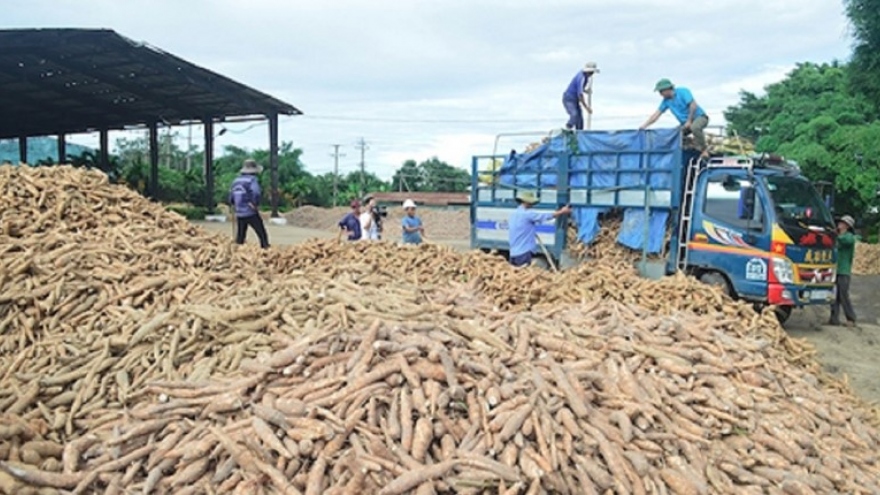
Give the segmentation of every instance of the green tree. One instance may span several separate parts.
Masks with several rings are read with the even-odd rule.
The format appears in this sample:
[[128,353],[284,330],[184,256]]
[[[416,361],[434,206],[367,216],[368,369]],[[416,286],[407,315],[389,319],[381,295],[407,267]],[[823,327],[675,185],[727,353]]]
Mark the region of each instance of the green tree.
[[[115,182],[118,180],[123,172],[123,167],[120,162],[119,157],[114,155],[108,155],[108,164],[102,164],[98,152],[85,151],[78,155],[68,155],[68,161],[73,167],[82,168],[92,168],[100,170],[107,174],[110,181]],[[43,164],[51,164],[44,161]]]
[[417,164],[414,160],[407,160],[393,175],[391,187],[395,190],[405,190],[417,192],[463,192],[467,190],[471,183],[470,173],[440,160],[436,157]]
[[[163,202],[184,203],[205,206],[204,151],[193,151],[189,154],[175,145],[173,137],[160,141],[160,149],[165,155],[160,154],[159,183],[158,199]],[[303,150],[294,147],[292,143],[284,142],[279,146],[278,163],[279,204],[282,208],[308,204],[327,207],[332,205],[333,174],[314,176],[307,171],[302,160]],[[214,160],[214,197],[210,199],[214,204],[226,202],[232,181],[238,176],[242,163],[249,158],[255,159],[265,170],[258,178],[265,197],[264,207],[268,208],[271,196],[271,174],[269,168],[269,151],[265,149],[251,150],[231,145],[225,147]],[[117,150],[119,154],[122,180],[132,188],[146,194],[149,180],[149,151],[147,137],[131,139],[122,139],[117,142]],[[338,178],[340,205],[360,196],[362,180],[361,172],[353,172]],[[363,177],[367,192],[388,191],[391,185],[370,172]]]
[[[726,110],[724,114],[730,129],[755,142],[758,150],[772,149],[776,145],[794,140],[798,127],[819,116],[827,116],[842,124],[862,124],[875,120],[876,112],[865,98],[853,95],[849,88],[849,75],[846,67],[836,63],[828,64],[801,63],[782,81],[765,87],[766,94],[760,97],[752,93],[742,92],[739,104]],[[761,144],[762,139],[769,140]]]
[[867,97],[876,107],[880,107],[880,0],[843,0],[851,24],[855,43],[852,59],[852,86],[861,94]]
[[392,178],[391,188],[396,191],[423,191],[424,189],[422,182],[421,170],[415,160],[406,160],[403,164],[394,174]]
[[369,172],[362,174],[358,171],[353,171],[341,177],[339,186],[340,194],[339,198],[342,204],[349,202],[353,199],[359,198],[361,191],[362,183],[363,185],[363,192],[368,193],[385,192],[390,190],[390,184],[379,178],[376,174]]
[[797,161],[806,176],[813,180],[828,180],[835,182],[837,211],[852,213],[858,215],[876,202],[875,192],[878,178],[877,153],[880,125],[876,123],[876,111],[866,98],[851,91],[848,68],[835,63],[830,64],[801,63],[784,80],[766,87],[766,94],[759,96],[743,91],[739,104],[724,111],[730,130],[756,141],[757,151],[777,152]]

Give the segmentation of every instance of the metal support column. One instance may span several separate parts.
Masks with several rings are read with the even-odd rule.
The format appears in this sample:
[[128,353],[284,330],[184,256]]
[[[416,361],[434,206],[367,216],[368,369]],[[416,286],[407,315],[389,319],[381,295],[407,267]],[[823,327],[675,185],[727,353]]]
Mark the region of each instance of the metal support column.
[[269,134],[270,146],[269,153],[271,180],[271,216],[276,219],[279,215],[278,209],[279,197],[278,172],[278,113],[269,114]]
[[148,192],[148,196],[154,200],[158,200],[160,195],[159,186],[159,155],[158,132],[158,125],[155,121],[149,124],[149,159],[150,163]]
[[27,149],[27,145],[28,141],[26,136],[20,136],[19,139],[19,163],[27,163],[28,157]]
[[66,143],[66,135],[62,133],[58,135],[57,140],[57,152],[58,156],[57,161],[58,164],[62,164],[67,162]]
[[205,193],[205,206],[208,213],[213,213],[215,209],[214,192],[214,147],[213,118],[207,117],[203,119],[205,144],[205,161],[204,166],[205,184],[206,188]]
[[106,128],[100,130],[99,134],[100,146],[100,153],[99,166],[101,170],[108,171],[109,167],[109,133]]

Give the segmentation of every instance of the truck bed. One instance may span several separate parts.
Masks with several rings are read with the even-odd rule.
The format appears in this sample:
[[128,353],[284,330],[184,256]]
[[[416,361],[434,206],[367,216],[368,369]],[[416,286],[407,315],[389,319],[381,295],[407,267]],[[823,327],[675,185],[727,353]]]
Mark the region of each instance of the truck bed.
[[[516,206],[515,193],[524,190],[534,191],[540,200],[535,210],[551,211],[570,203],[574,209],[573,220],[578,224],[578,240],[589,244],[599,232],[599,213],[615,208],[624,209],[624,224],[618,239],[621,244],[634,249],[644,249],[647,234],[649,252],[659,252],[662,248],[665,229],[671,211],[676,209],[680,200],[683,156],[680,131],[676,129],[659,129],[644,131],[584,131],[557,135],[539,147],[526,153],[474,158],[472,197],[472,244],[475,248],[507,249],[506,219]],[[557,260],[565,248],[565,218],[538,227],[540,239]],[[493,177],[491,183],[478,183],[476,177]],[[493,171],[493,160],[503,160],[503,165]],[[650,208],[650,218],[646,221],[646,208]]]

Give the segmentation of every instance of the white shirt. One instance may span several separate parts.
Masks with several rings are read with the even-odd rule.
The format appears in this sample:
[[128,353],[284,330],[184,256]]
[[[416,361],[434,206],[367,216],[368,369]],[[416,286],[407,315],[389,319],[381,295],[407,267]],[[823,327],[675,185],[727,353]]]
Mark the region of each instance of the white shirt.
[[360,214],[359,219],[361,226],[361,236],[360,240],[370,240],[371,238],[370,232],[372,225],[372,215],[370,211],[365,211]]

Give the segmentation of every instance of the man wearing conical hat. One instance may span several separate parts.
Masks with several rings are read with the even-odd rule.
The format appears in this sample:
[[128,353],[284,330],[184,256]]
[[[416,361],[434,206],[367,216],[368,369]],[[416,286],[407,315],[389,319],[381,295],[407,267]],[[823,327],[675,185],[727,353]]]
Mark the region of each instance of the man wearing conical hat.
[[517,267],[529,265],[532,261],[533,255],[537,250],[537,225],[560,216],[568,214],[572,211],[570,206],[565,206],[551,213],[538,213],[531,208],[540,201],[532,192],[525,191],[517,194],[516,200],[519,204],[510,217],[508,222],[509,234],[510,256],[509,260],[512,265]]
[[259,206],[261,198],[261,190],[257,176],[262,171],[262,167],[253,160],[249,159],[244,161],[240,174],[233,182],[230,188],[229,203],[233,206],[237,223],[236,236],[236,244],[244,244],[248,226],[254,230],[259,240],[261,247],[265,249],[269,247],[268,235],[259,212]]
[[845,215],[838,222],[838,236],[836,241],[838,253],[836,280],[836,299],[831,307],[830,325],[840,325],[840,311],[842,306],[847,326],[856,326],[856,315],[850,297],[850,285],[855,246],[857,239],[853,232],[855,221],[851,215]]
[[569,84],[563,95],[563,105],[569,116],[569,118],[565,128],[569,130],[582,130],[584,127],[584,120],[581,108],[592,114],[592,110],[585,99],[585,93],[591,91],[592,85],[592,76],[599,71],[595,62],[588,62],[581,71],[576,74]]

